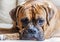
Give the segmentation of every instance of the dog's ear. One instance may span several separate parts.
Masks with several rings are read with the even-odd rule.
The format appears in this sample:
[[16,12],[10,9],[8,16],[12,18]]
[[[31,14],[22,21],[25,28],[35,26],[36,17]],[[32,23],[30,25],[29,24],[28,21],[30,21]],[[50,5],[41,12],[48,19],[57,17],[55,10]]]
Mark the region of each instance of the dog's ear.
[[16,21],[16,8],[12,9],[9,13],[13,21]]
[[49,21],[53,18],[55,10],[54,12],[54,9],[47,4],[44,4],[42,7],[45,9],[46,13],[46,20],[48,25],[49,25]]
[[21,8],[21,6],[17,6],[16,8],[12,9],[9,13],[13,21],[16,21],[16,15],[18,15],[18,13],[17,13]]
[[47,7],[48,9],[48,14],[47,12],[48,16],[48,19],[49,21],[53,18],[54,14],[54,9],[53,9],[49,7]]
[[49,25],[49,23],[54,16],[54,9],[53,9],[48,6],[47,9],[47,10],[46,14],[47,12],[46,19],[48,23]]

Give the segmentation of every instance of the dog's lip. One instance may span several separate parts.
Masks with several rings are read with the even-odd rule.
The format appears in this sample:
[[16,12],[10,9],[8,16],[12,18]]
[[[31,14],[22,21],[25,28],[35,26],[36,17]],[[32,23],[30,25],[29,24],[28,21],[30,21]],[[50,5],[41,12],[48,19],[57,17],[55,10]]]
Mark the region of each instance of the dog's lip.
[[34,38],[32,38],[32,40],[37,40]]
[[[45,39],[38,37],[40,36],[35,36],[34,34],[29,37],[25,37],[27,36],[23,37],[23,40],[32,40],[39,41],[43,41]],[[27,35],[27,34],[26,33],[26,35]]]
[[41,39],[36,37],[32,37],[30,40],[42,41],[45,39]]

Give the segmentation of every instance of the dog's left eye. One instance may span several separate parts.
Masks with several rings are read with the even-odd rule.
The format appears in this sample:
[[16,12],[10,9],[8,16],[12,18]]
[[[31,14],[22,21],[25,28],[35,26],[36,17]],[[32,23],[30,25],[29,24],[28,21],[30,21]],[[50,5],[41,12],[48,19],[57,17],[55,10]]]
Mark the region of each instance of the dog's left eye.
[[39,25],[42,25],[44,21],[43,19],[38,19],[38,21],[37,21]]
[[38,20],[39,23],[43,23],[45,21],[43,20]]

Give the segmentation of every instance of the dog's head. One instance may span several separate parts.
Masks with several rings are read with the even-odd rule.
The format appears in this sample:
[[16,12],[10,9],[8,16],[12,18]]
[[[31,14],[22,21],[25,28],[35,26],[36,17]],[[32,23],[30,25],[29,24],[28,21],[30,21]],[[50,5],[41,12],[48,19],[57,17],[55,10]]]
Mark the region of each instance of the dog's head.
[[[28,4],[25,6],[26,5],[20,6],[18,6],[10,12],[10,14],[12,18],[16,23],[17,21],[17,26],[20,30],[18,31],[21,33],[22,37],[21,39],[28,40],[34,40],[32,39],[37,40],[44,40],[44,25],[47,24],[49,25],[49,21],[52,17],[52,12],[51,14],[52,10],[48,7],[47,6],[45,7],[44,5],[32,4],[34,5]],[[50,17],[49,18],[49,16],[50,16]]]

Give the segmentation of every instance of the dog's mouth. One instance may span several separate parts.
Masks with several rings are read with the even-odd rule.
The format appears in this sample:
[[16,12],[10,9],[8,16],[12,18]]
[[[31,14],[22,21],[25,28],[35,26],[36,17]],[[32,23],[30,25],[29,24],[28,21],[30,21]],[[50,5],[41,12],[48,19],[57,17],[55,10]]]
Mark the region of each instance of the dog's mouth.
[[44,39],[44,35],[43,31],[39,30],[38,29],[34,27],[33,29],[32,27],[28,29],[23,31],[22,36],[22,38],[20,39],[25,40],[32,40],[43,41]]
[[39,33],[32,34],[31,32],[31,34],[24,31],[23,35],[22,36],[22,40],[32,40],[43,41],[44,39],[44,38],[43,34],[39,32]]

